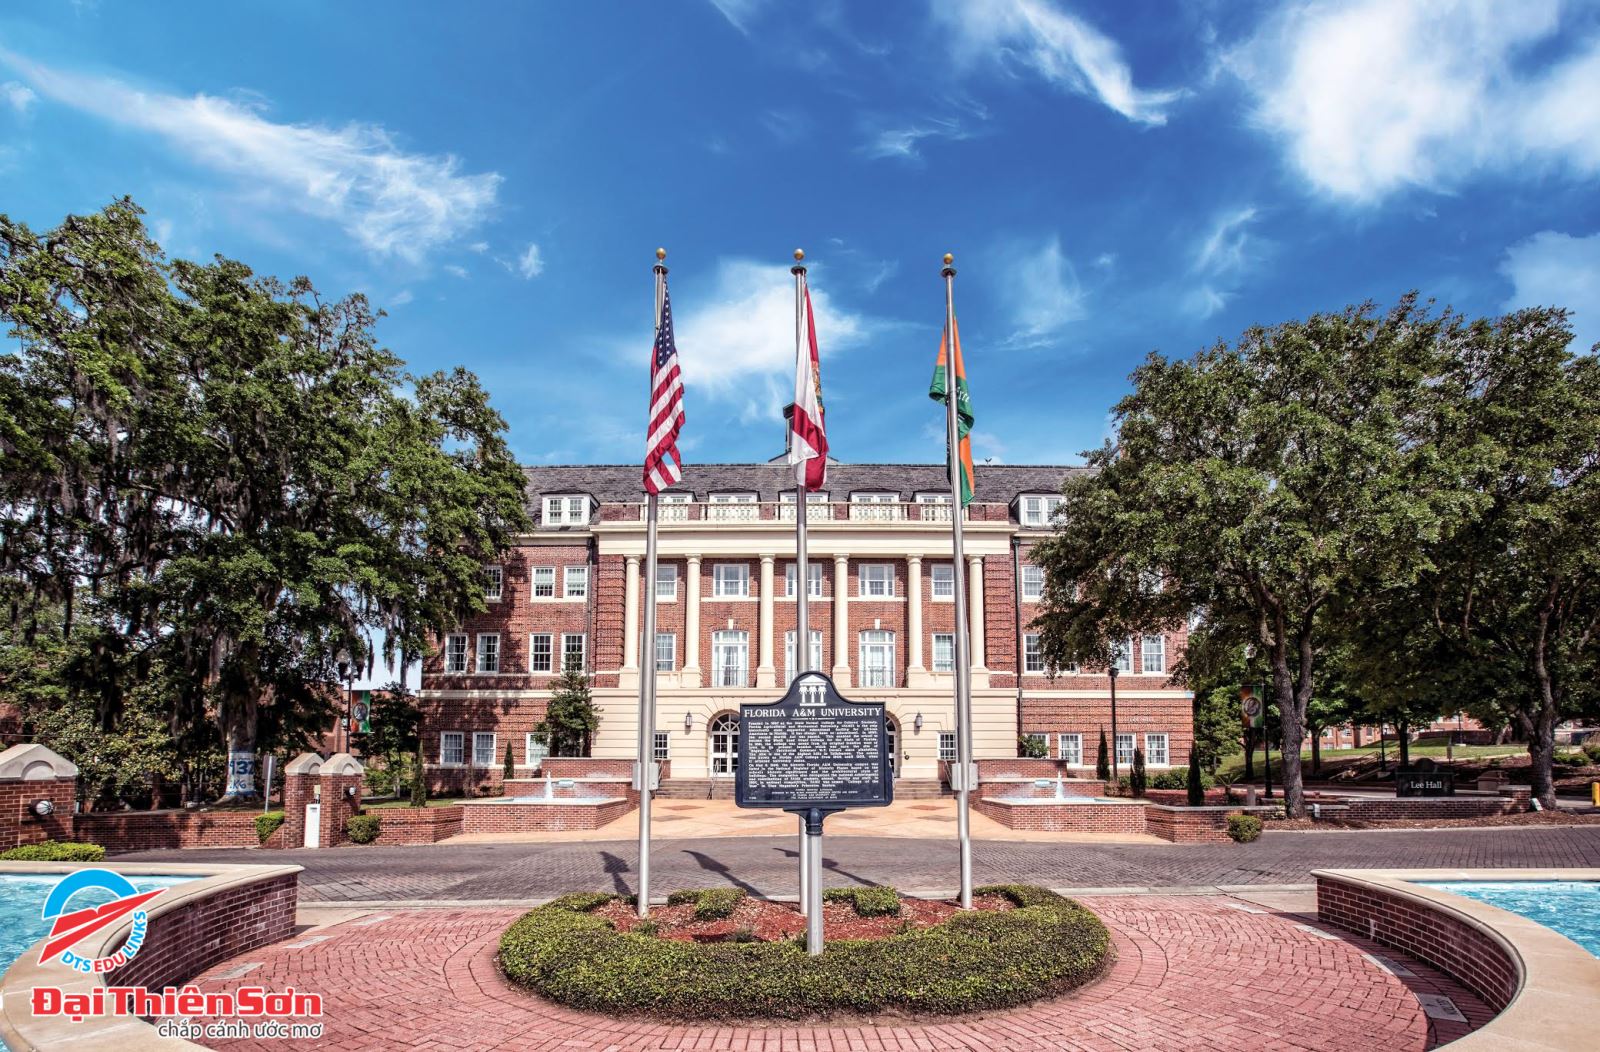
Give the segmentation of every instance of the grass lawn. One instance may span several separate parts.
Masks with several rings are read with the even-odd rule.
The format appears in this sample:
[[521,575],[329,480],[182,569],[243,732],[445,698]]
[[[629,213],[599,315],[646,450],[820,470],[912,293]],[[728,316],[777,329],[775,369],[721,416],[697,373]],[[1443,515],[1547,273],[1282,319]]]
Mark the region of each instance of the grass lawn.
[[[1457,745],[1450,749],[1445,742],[1431,739],[1425,742],[1412,742],[1409,747],[1409,755],[1412,761],[1425,757],[1444,764],[1448,755],[1454,761],[1476,761],[1500,757],[1504,758],[1523,757],[1527,755],[1526,746],[1520,742],[1501,745]],[[1391,768],[1397,765],[1399,754],[1397,743],[1391,741],[1384,744],[1382,753],[1376,743],[1353,749],[1324,748],[1321,752],[1323,778],[1349,768],[1376,769],[1383,755]],[[1242,751],[1224,758],[1219,767],[1219,777],[1232,782],[1243,777],[1244,759]],[[1263,752],[1258,748],[1255,755],[1255,774],[1260,779],[1263,771]],[[1306,774],[1310,776],[1311,750],[1307,746],[1301,753]],[[1557,756],[1577,751],[1558,747]],[[1274,749],[1273,754],[1275,770],[1280,757],[1278,750]]]

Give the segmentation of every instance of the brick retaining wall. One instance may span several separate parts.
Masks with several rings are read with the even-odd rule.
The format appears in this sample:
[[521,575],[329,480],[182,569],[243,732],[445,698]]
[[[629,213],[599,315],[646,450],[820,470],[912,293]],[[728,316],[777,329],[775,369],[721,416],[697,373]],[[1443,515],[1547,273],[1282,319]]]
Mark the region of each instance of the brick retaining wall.
[[217,963],[260,946],[280,941],[293,935],[298,888],[298,871],[232,886],[162,911],[159,898],[153,905],[146,938],[135,960],[110,974],[108,985],[142,985],[155,988],[180,984]]
[[1354,821],[1375,822],[1391,820],[1472,818],[1529,811],[1531,796],[1529,787],[1506,787],[1493,795],[1458,792],[1455,796],[1437,797],[1412,797],[1385,799],[1348,798],[1346,816]]
[[1144,805],[1136,803],[1087,804],[1014,802],[995,798],[978,796],[973,799],[972,805],[977,811],[1009,828],[1018,830],[1112,832],[1117,833],[1144,833],[1146,829]]
[[112,854],[159,849],[191,848],[256,847],[260,842],[254,824],[259,812],[162,810],[164,811],[92,812],[74,816],[73,839],[99,844]]
[[[70,839],[72,834],[76,778],[40,779],[0,780],[0,850],[52,840]],[[30,807],[38,800],[48,800],[53,809],[51,814],[44,816],[35,815]]]
[[378,843],[387,845],[404,844],[431,844],[461,833],[463,824],[462,805],[416,808],[385,808],[370,810],[366,813],[379,817],[380,827]]
[[1516,994],[1520,984],[1520,969],[1510,954],[1498,941],[1461,917],[1408,897],[1379,888],[1353,885],[1319,873],[1316,878],[1319,919],[1426,961],[1460,981],[1498,1011],[1503,1011]]
[[526,803],[475,803],[462,806],[462,833],[547,832],[596,829],[620,817],[634,808],[627,798],[611,798],[590,803],[554,804]]
[[1228,818],[1237,814],[1253,813],[1264,819],[1267,814],[1275,812],[1279,809],[1273,806],[1250,808],[1246,807],[1210,806],[1195,808],[1152,804],[1146,811],[1146,826],[1149,833],[1175,843],[1231,842],[1227,829]]
[[[1147,789],[1144,798],[1151,803],[1174,806],[1187,806],[1188,798],[1186,789]],[[1204,791],[1205,805],[1215,806],[1228,804],[1228,790],[1224,787],[1213,787]]]

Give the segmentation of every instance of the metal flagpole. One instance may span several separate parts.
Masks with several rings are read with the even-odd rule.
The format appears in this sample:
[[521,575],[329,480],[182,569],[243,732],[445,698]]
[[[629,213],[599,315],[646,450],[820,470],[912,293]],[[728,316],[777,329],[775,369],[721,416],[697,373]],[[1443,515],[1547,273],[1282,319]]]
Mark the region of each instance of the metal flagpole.
[[[797,673],[811,671],[809,657],[809,586],[807,536],[808,507],[804,478],[807,465],[802,461],[795,468],[796,496],[796,624],[794,662],[793,668]],[[805,343],[804,284],[806,273],[803,250],[795,249],[794,256],[796,263],[791,269],[795,281],[795,310],[797,367],[800,355],[809,353]],[[799,875],[798,888],[801,913],[809,917],[811,908],[809,855],[811,848],[804,816],[797,816],[799,844]],[[788,424],[792,432],[794,426],[792,416]],[[791,434],[787,440],[790,445],[794,440]]]
[[[649,492],[646,504],[646,532],[644,638],[639,655],[634,655],[640,662],[637,781],[639,796],[639,877],[637,893],[637,915],[643,919],[649,914],[651,809],[655,767],[654,753],[656,686],[657,555],[658,494]],[[665,250],[657,248],[657,262],[653,268],[655,279],[655,309],[654,322],[658,339],[660,330],[667,268],[664,264]]]
[[962,526],[964,511],[962,502],[958,420],[958,379],[956,371],[956,334],[953,305],[953,255],[946,253],[942,272],[946,287],[946,345],[945,376],[947,412],[947,439],[951,489],[955,633],[953,642],[954,684],[957,731],[957,760],[960,775],[957,796],[960,881],[959,904],[962,909],[972,909],[973,872],[970,827],[970,793],[974,773],[970,697],[971,683],[968,657],[969,647]]

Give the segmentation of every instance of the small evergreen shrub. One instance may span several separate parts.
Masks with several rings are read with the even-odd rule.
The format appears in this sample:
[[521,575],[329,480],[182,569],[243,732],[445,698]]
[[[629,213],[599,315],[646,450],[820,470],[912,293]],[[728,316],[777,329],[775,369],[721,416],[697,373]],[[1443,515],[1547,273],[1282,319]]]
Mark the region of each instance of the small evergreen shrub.
[[1147,775],[1143,750],[1136,748],[1133,755],[1133,763],[1129,783],[1131,795],[1135,797],[1143,797],[1147,786]]
[[647,937],[651,937],[656,936],[659,932],[659,926],[657,922],[653,920],[646,919],[636,924],[629,930],[629,934]]
[[1592,735],[1585,740],[1582,746],[1582,750],[1589,760],[1594,763],[1600,763],[1600,735]]
[[1096,764],[1096,777],[1101,780],[1110,779],[1111,773],[1108,750],[1108,745],[1105,729],[1101,728],[1099,736]]
[[285,813],[281,811],[269,811],[257,816],[255,820],[255,828],[260,842],[265,844],[272,835],[285,822]]
[[702,891],[696,900],[694,914],[695,919],[702,921],[725,919],[731,915],[747,894],[744,890],[736,888],[716,888]]
[[897,892],[892,887],[850,887],[825,889],[823,895],[824,901],[847,901],[852,905],[857,915],[862,917],[895,916],[900,913],[901,903]]
[[1228,816],[1227,823],[1227,831],[1230,838],[1239,843],[1246,843],[1254,841],[1260,836],[1263,824],[1260,818],[1250,814],[1237,814]]
[[99,862],[105,858],[106,852],[102,846],[90,843],[66,841],[46,841],[36,844],[19,846],[0,853],[0,860],[11,861],[59,862]]
[[348,819],[346,826],[347,835],[352,842],[363,845],[373,843],[378,837],[380,830],[380,816],[369,814],[357,814]]
[[683,905],[696,903],[701,892],[698,888],[691,890],[678,890],[669,894],[667,900],[669,906]]

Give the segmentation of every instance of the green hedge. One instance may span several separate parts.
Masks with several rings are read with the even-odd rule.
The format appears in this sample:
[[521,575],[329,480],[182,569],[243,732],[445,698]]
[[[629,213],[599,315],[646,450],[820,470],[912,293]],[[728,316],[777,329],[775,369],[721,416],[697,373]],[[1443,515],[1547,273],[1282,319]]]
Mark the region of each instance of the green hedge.
[[45,841],[37,844],[16,847],[0,853],[0,860],[13,861],[63,862],[99,862],[105,858],[106,852],[103,847],[92,843]]
[[895,916],[899,914],[901,907],[900,899],[895,889],[888,887],[848,887],[824,889],[823,895],[824,901],[845,901],[851,903],[857,915],[862,917]]
[[1263,824],[1259,817],[1249,814],[1236,814],[1228,816],[1227,823],[1227,832],[1232,839],[1240,843],[1247,843],[1256,840],[1262,832]]
[[352,842],[363,845],[373,843],[378,838],[380,831],[380,818],[376,815],[364,814],[352,815],[347,821],[346,831],[349,838]]
[[255,828],[260,842],[264,844],[285,821],[285,813],[281,811],[269,811],[257,816],[255,820]]
[[736,888],[714,888],[676,891],[670,894],[667,901],[672,906],[690,904],[695,905],[694,916],[696,920],[705,921],[724,919],[730,916],[746,896],[746,892]]
[[508,978],[568,1007],[611,1014],[639,1013],[682,1019],[741,1018],[798,1018],[889,1009],[944,1014],[1009,1007],[1079,986],[1100,975],[1110,952],[1110,937],[1097,917],[1073,901],[1035,887],[989,887],[979,892],[1007,895],[1018,909],[963,913],[938,926],[908,931],[878,940],[841,940],[829,943],[822,955],[809,957],[799,941],[703,944],[623,933],[590,912],[613,896],[571,895],[531,910],[502,933],[498,962]]

